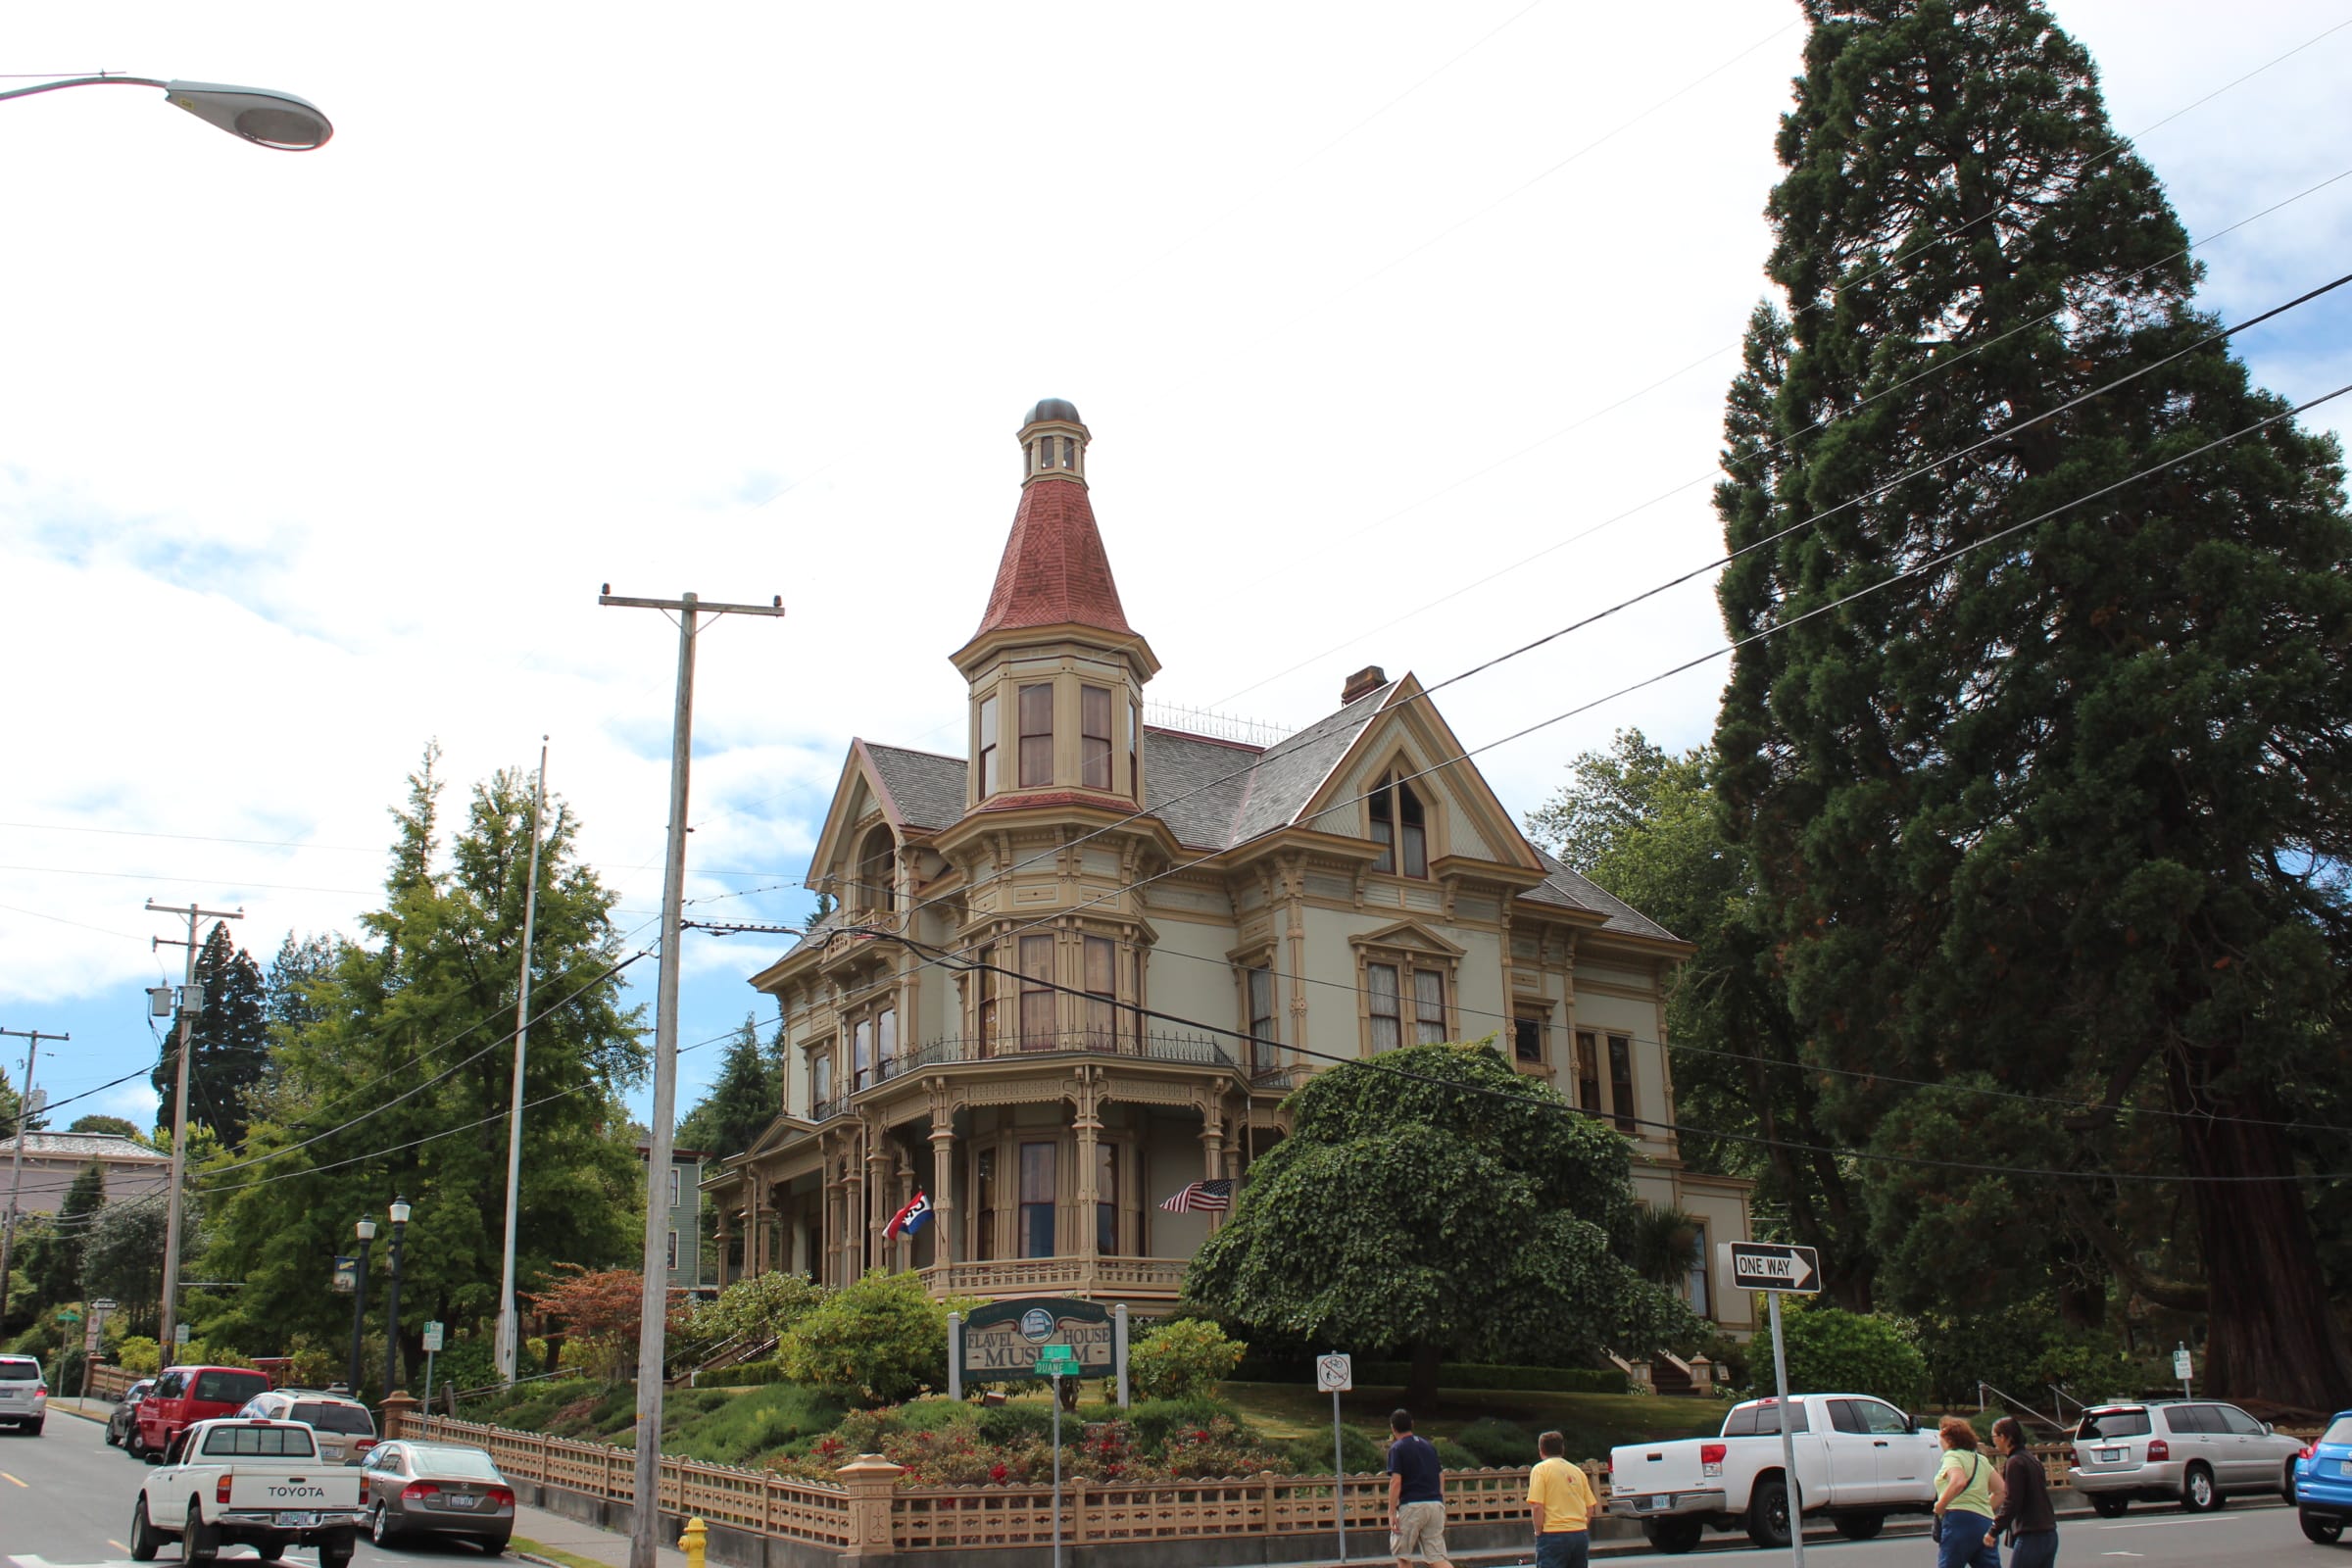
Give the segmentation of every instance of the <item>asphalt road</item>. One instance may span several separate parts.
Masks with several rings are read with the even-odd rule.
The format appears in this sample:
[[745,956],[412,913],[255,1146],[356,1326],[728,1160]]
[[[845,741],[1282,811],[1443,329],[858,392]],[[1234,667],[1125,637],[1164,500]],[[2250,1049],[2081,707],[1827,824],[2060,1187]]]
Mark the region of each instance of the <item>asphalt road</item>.
[[[39,1439],[0,1434],[0,1568],[65,1568],[69,1565],[128,1565],[125,1531],[145,1468],[105,1445],[100,1425],[56,1411]],[[2214,1514],[2189,1515],[2175,1509],[2137,1508],[2121,1520],[2072,1519],[2061,1523],[2060,1562],[2117,1568],[2352,1568],[2352,1544],[2320,1547],[2303,1540],[2292,1511],[2266,1501],[2238,1501]],[[1922,1535],[1860,1544],[1829,1539],[1807,1542],[1806,1558],[1822,1568],[1927,1568],[1935,1549]],[[1610,1565],[1714,1562],[1726,1568],[1771,1568],[1791,1561],[1789,1552],[1760,1552],[1730,1537],[1711,1537],[1709,1549],[1683,1558],[1651,1553],[1606,1556]],[[458,1568],[490,1560],[463,1545],[381,1551],[361,1539],[355,1568]],[[298,1568],[316,1568],[316,1553],[302,1550],[284,1559]],[[249,1547],[225,1550],[222,1562],[254,1562]],[[160,1562],[172,1563],[176,1555],[169,1544]]]
[[[101,1424],[53,1410],[40,1437],[0,1433],[0,1564],[18,1568],[54,1568],[58,1565],[128,1564],[127,1526],[147,1467],[105,1444]],[[353,1563],[370,1568],[464,1568],[489,1560],[461,1546],[384,1553],[362,1538]],[[315,1550],[288,1551],[283,1561],[295,1568],[318,1568]],[[251,1547],[224,1547],[221,1563],[255,1563]],[[175,1562],[175,1546],[168,1542],[158,1562]]]

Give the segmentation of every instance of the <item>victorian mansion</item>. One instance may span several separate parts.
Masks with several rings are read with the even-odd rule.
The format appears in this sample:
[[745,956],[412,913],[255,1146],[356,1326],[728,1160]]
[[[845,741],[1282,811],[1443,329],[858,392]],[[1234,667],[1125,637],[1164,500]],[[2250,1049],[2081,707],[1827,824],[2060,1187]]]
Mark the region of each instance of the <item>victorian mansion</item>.
[[[872,1267],[916,1268],[938,1296],[1078,1295],[1164,1307],[1219,1212],[1160,1207],[1196,1181],[1238,1181],[1284,1132],[1284,1095],[1318,1065],[1417,1042],[1480,1040],[1618,1127],[1631,1145],[1637,1193],[1704,1221],[1686,1290],[1696,1310],[1742,1330],[1749,1304],[1713,1277],[1712,1243],[1748,1236],[1747,1184],[1683,1169],[1674,1136],[1663,986],[1689,946],[1526,841],[1413,677],[1367,669],[1347,680],[1334,712],[1266,747],[1147,723],[1143,696],[1159,661],[1124,613],[1086,481],[1089,431],[1069,402],[1045,400],[1019,430],[1025,475],[1012,526],[975,632],[951,657],[968,691],[963,757],[853,740],[818,842],[810,880],[837,907],[751,981],[779,1004],[787,1051],[783,1102],[765,1134],[703,1182],[719,1214],[722,1280],[779,1269],[837,1284]],[[920,1191],[933,1215],[911,1240],[884,1238],[886,1222]]]

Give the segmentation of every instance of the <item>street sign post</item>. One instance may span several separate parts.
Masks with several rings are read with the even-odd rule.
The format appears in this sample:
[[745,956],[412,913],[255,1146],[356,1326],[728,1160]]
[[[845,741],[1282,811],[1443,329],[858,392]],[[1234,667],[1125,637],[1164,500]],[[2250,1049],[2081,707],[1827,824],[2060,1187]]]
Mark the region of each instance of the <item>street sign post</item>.
[[184,1346],[190,1342],[192,1336],[190,1326],[185,1321],[175,1323],[173,1337],[175,1346]]
[[445,1328],[441,1321],[427,1321],[422,1330],[422,1346],[427,1355],[423,1399],[423,1408],[429,1412],[433,1382],[434,1355],[443,1348]]
[[1351,1355],[1333,1351],[1318,1357],[1316,1366],[1317,1388],[1332,1395],[1335,1458],[1334,1498],[1339,1561],[1348,1562],[1346,1535],[1346,1491],[1347,1475],[1345,1466],[1340,1395],[1352,1390]]
[[2193,1361],[2192,1354],[2183,1342],[2178,1342],[2174,1359],[2174,1375],[2181,1382],[2184,1398],[2192,1397],[2191,1387],[2193,1372]]
[[1790,1544],[1794,1568],[1803,1568],[1802,1512],[1798,1487],[1780,1298],[1783,1294],[1818,1294],[1820,1287],[1819,1257],[1816,1249],[1786,1244],[1729,1242],[1718,1244],[1718,1264],[1729,1276],[1733,1289],[1764,1293],[1767,1297],[1772,1339],[1787,1494]]
[[1062,1543],[1060,1433],[1061,1427],[1061,1378],[1079,1374],[1079,1364],[1076,1349],[1067,1343],[1049,1343],[1038,1349],[1035,1365],[1036,1374],[1051,1380],[1053,1395],[1053,1568],[1062,1568]]

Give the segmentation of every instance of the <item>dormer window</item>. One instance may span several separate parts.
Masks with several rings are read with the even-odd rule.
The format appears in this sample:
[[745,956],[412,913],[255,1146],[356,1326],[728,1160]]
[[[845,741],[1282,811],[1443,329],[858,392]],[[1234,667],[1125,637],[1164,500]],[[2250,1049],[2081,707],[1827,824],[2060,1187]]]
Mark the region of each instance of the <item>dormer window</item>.
[[1393,774],[1386,777],[1368,800],[1371,838],[1383,847],[1373,869],[1393,873],[1398,870],[1400,850],[1402,875],[1419,878],[1427,876],[1426,821],[1423,806],[1409,784]]
[[858,901],[860,906],[886,912],[895,909],[895,843],[888,828],[880,825],[867,837],[857,873],[860,896]]

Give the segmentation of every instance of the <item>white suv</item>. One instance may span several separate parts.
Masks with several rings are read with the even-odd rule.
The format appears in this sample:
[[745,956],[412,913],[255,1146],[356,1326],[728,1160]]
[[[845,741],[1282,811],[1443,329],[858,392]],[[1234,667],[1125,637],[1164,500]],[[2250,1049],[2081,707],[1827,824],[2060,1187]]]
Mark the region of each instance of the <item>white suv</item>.
[[332,1463],[358,1465],[378,1441],[373,1418],[366,1405],[344,1396],[299,1389],[270,1390],[253,1397],[236,1413],[239,1418],[301,1423],[314,1429],[319,1458]]
[[2070,1482],[2103,1518],[2122,1515],[2133,1500],[2176,1501],[2193,1512],[2213,1509],[2231,1494],[2270,1493],[2292,1497],[2292,1466],[2303,1446],[2298,1440],[2279,1436],[2232,1405],[2201,1400],[2167,1400],[2142,1403],[2121,1403],[2085,1409],[2073,1440],[2075,1462],[2069,1471]]
[[26,1355],[0,1355],[0,1423],[13,1424],[18,1430],[39,1435],[43,1429],[48,1392],[41,1368],[38,1361]]

